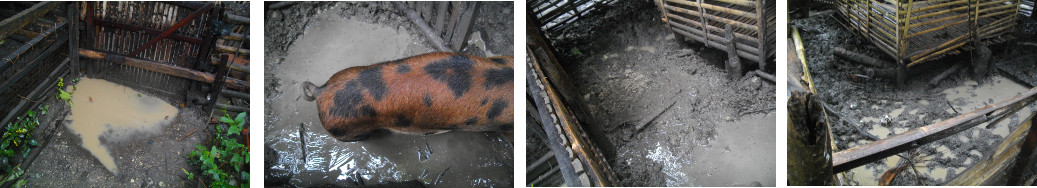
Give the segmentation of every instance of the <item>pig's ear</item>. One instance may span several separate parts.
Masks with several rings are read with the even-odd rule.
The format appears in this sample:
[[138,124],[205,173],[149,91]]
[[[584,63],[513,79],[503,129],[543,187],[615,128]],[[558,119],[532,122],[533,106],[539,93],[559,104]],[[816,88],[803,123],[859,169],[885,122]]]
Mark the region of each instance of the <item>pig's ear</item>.
[[319,88],[314,84],[308,81],[304,81],[302,84],[303,94],[304,94],[303,98],[307,101],[312,101],[321,93],[320,88]]

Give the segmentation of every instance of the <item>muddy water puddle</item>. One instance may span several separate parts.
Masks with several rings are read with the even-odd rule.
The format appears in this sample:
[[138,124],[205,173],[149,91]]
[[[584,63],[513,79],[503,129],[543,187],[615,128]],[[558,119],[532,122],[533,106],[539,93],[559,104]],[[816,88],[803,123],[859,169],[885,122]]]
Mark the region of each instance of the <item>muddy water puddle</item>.
[[163,100],[118,84],[99,79],[83,78],[75,85],[76,89],[72,96],[71,122],[67,125],[71,131],[82,138],[82,146],[97,158],[105,168],[114,173],[118,174],[119,170],[106,143],[118,142],[144,134],[151,134],[158,133],[164,126],[169,125],[178,113],[178,109]]
[[[766,114],[756,114],[743,117],[737,121],[718,124],[716,128],[716,136],[705,140],[692,139],[687,143],[672,144],[666,141],[656,142],[648,148],[646,158],[658,164],[662,165],[661,170],[664,175],[666,186],[752,186],[757,184],[765,186],[774,186],[774,173],[775,159],[771,157],[759,157],[773,155],[775,151],[774,141],[775,137],[773,123],[776,119],[773,113]],[[692,144],[690,152],[680,151]]]
[[[935,91],[937,96],[941,96],[946,101],[922,101],[906,104],[900,102],[892,103],[885,101],[879,103],[883,107],[875,109],[892,109],[878,117],[863,117],[859,122],[874,125],[867,132],[880,138],[884,138],[905,132],[911,129],[926,125],[920,122],[935,123],[954,116],[960,115],[1009,98],[1030,89],[1003,76],[994,76],[981,82],[971,81],[965,81],[959,86]],[[970,143],[991,139],[997,139],[996,143],[1000,143],[1023,118],[1034,112],[1035,106],[1031,105],[1022,109],[997,125],[990,129],[985,128],[987,124],[982,124],[953,136],[947,137],[944,141],[932,143],[922,147],[930,153],[913,156],[915,161],[923,161],[913,164],[917,169],[919,174],[937,182],[945,182],[952,179],[985,156],[983,152],[966,148],[960,149],[953,145],[961,145],[968,148]],[[901,159],[898,155],[881,160],[883,165],[865,165],[850,170],[846,175],[852,175],[852,179],[861,185],[876,185],[882,173],[896,166]],[[854,147],[870,143],[872,141],[862,140],[848,145]],[[948,108],[942,104],[949,104],[953,109],[928,110],[936,108]],[[930,118],[926,119],[926,111],[937,114],[928,114]],[[912,171],[905,171],[901,173],[916,173]]]
[[[265,143],[280,156],[271,168],[291,173],[289,183],[295,186],[352,185],[362,182],[367,185],[393,181],[417,180],[434,187],[512,187],[513,158],[511,138],[502,133],[455,132],[425,136],[391,134],[357,142],[341,142],[332,138],[320,123],[315,102],[301,101],[302,91],[299,84],[306,80],[322,86],[335,72],[351,67],[367,65],[406,57],[432,51],[419,36],[402,27],[373,24],[329,14],[313,19],[303,35],[294,42],[283,62],[266,74],[279,78],[277,92],[267,94],[267,115],[265,129]],[[487,53],[481,37],[471,43]]]

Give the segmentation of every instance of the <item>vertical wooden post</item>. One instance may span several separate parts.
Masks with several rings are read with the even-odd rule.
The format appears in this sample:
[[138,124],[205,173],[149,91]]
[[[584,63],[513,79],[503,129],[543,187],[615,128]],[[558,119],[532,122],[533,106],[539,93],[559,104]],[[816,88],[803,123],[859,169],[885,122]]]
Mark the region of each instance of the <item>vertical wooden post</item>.
[[791,187],[804,185],[819,186],[832,185],[836,183],[833,175],[832,162],[832,153],[830,145],[829,127],[823,106],[810,92],[793,91],[788,103],[788,120],[787,124],[788,136],[788,153],[787,157],[788,163],[788,183]]
[[78,50],[79,44],[79,30],[78,7],[76,6],[76,2],[70,2],[67,7],[67,11],[68,15],[67,19],[69,24],[68,31],[69,36],[68,39],[69,53],[68,53],[71,64],[70,65],[70,69],[74,77],[80,73],[79,60]]
[[735,32],[731,29],[731,25],[727,24],[729,25],[725,25],[725,29],[726,37],[724,42],[727,46],[728,61],[726,63],[726,68],[728,72],[728,78],[731,80],[735,80],[741,77],[742,71],[742,64],[738,55],[737,43],[734,38]]

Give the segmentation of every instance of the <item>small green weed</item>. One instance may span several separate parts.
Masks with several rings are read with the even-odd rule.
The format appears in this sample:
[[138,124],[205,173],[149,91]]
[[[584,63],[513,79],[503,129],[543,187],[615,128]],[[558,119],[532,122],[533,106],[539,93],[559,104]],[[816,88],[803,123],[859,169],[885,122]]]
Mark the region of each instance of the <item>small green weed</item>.
[[[228,126],[225,130],[222,125],[216,125],[217,133],[211,142],[212,146],[204,146],[201,142],[196,147],[197,150],[191,152],[188,156],[190,162],[199,166],[202,172],[200,177],[207,179],[211,187],[248,187],[249,176],[247,163],[249,163],[249,149],[235,139],[240,136],[245,124],[247,116],[245,112],[239,113],[236,117],[232,118],[224,111],[225,115],[219,119]],[[182,169],[187,176],[191,179],[195,179],[195,174],[191,173],[186,170]]]
[[[73,89],[73,91],[72,92],[68,92],[63,89],[65,85],[63,81],[63,78],[59,78],[59,82],[57,84],[57,89],[59,92],[57,96],[55,96],[56,98],[64,101],[70,105],[68,106],[72,106],[71,97],[71,95],[75,92],[76,88],[74,84],[72,85]],[[72,82],[75,82],[78,80],[78,77],[77,79]]]

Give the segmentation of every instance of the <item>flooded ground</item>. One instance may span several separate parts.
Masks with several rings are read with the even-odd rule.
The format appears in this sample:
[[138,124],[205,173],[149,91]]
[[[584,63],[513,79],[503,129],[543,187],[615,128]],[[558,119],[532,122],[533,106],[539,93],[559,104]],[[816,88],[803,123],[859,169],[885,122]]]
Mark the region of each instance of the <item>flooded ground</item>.
[[[403,58],[433,51],[430,44],[389,2],[343,2],[339,3],[299,4],[288,8],[267,13],[267,28],[273,40],[267,40],[266,83],[265,141],[267,153],[265,178],[268,186],[291,186],[298,187],[359,185],[417,180],[428,186],[441,187],[510,187],[513,183],[513,146],[509,133],[451,132],[435,135],[423,136],[392,134],[357,142],[341,142],[330,137],[320,123],[315,102],[303,101],[300,83],[310,81],[318,85],[325,83],[335,72],[347,68]],[[479,36],[469,40],[469,47],[461,52],[479,55],[512,55],[511,3],[489,3],[482,5],[475,29]]]
[[111,172],[118,174],[118,170],[107,145],[102,144],[101,140],[115,142],[129,139],[140,134],[154,134],[171,123],[170,116],[174,119],[178,109],[158,98],[139,92],[127,87],[103,80],[86,78],[75,85],[77,89],[72,96],[72,109],[69,127],[73,132],[82,138],[83,146],[89,151]]
[[[953,63],[967,63],[968,55],[951,56],[914,67],[905,87],[897,87],[893,80],[881,79],[853,78],[852,74],[861,72],[861,66],[833,56],[831,52],[833,47],[841,47],[880,58],[889,58],[868,41],[839,25],[838,14],[825,10],[805,19],[795,19],[789,24],[800,28],[812,76],[820,98],[838,113],[829,113],[836,145],[840,151],[869,143],[874,140],[871,136],[881,139],[916,128],[942,121],[1009,98],[1025,91],[1032,87],[1024,77],[1004,71],[1008,65],[1015,65],[1018,57],[1027,57],[1033,51],[1013,50],[1026,48],[1016,46],[1034,38],[1021,30],[1016,33],[1020,43],[1007,42],[1004,46],[993,46],[993,61],[996,66],[981,79],[973,79],[968,68],[953,74],[934,87],[926,83]],[[905,157],[910,158],[914,167],[900,173],[891,185],[942,185],[988,156],[1002,140],[1025,118],[1037,110],[1037,106],[1032,105],[1022,109],[1008,119],[989,129],[983,124],[949,137],[900,154],[853,169],[846,173],[850,180],[843,184],[856,185],[876,185],[882,174],[898,164]]]
[[[193,180],[188,180],[183,170],[192,168],[186,161],[186,156],[200,142],[209,138],[213,134],[206,123],[207,114],[196,108],[180,108],[169,105],[175,100],[163,98],[156,98],[149,94],[103,80],[82,77],[76,87],[71,107],[63,101],[49,97],[44,103],[51,106],[50,115],[41,119],[41,125],[35,135],[44,135],[45,130],[55,130],[54,135],[25,173],[29,187],[183,187],[196,185]],[[69,114],[55,127],[50,123],[62,118],[58,114]],[[66,84],[70,83],[71,78],[65,78]]]
[[775,141],[774,84],[750,74],[736,80],[727,80],[722,62],[727,59],[726,52],[706,47],[700,43],[682,42],[660,20],[658,9],[648,2],[636,1],[623,1],[611,6],[601,6],[606,12],[594,15],[596,19],[583,19],[559,33],[549,33],[550,36],[566,36],[553,39],[563,65],[593,116],[600,118],[609,140],[615,147],[616,156],[608,156],[611,167],[616,171],[622,186],[775,186]]

